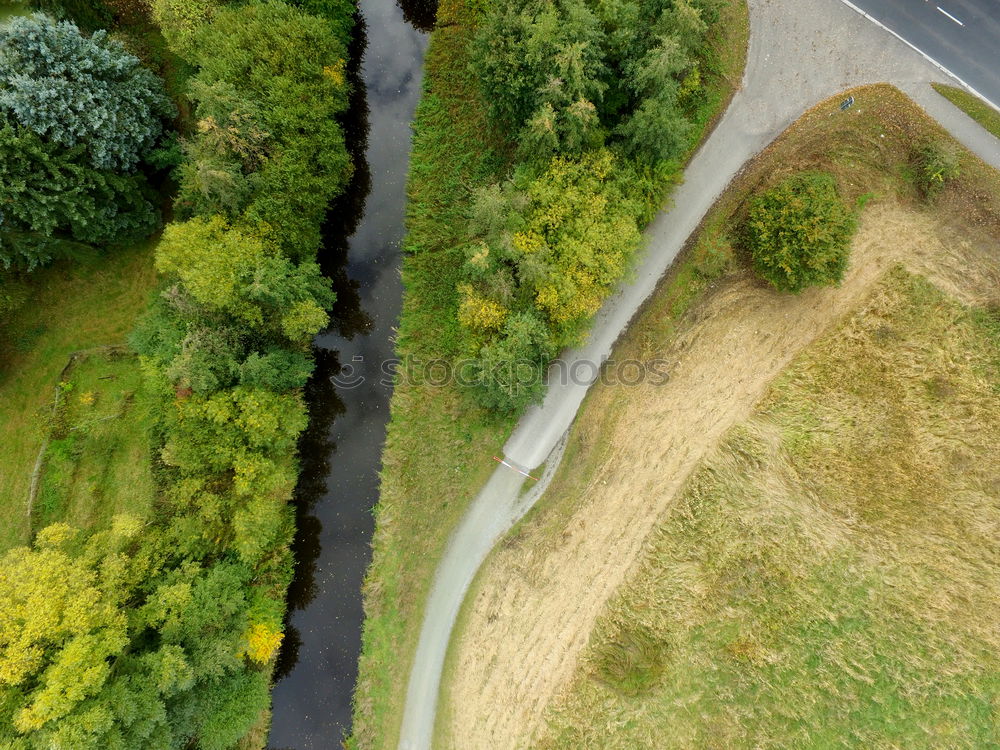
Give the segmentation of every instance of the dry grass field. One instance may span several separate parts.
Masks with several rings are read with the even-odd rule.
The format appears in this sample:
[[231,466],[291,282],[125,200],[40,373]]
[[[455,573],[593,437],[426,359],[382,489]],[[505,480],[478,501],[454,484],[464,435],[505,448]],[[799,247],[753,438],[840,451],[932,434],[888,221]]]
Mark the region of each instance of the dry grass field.
[[963,306],[921,278],[897,269],[888,273],[845,324],[807,349],[773,384],[751,417],[731,430],[698,469],[649,539],[640,564],[600,616],[568,690],[549,708],[549,726],[541,748],[825,747],[988,747],[1000,740],[1000,490],[1000,312]]

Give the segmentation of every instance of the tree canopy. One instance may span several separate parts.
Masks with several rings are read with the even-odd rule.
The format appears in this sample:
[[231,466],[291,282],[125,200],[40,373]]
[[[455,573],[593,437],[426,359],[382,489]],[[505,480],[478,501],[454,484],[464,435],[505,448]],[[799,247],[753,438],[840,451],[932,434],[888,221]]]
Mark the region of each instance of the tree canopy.
[[701,71],[706,34],[718,15],[718,0],[619,0],[613,3],[588,0],[500,0],[490,4],[473,46],[473,69],[494,124],[517,142],[517,158],[510,180],[480,191],[469,224],[471,230],[462,280],[458,287],[458,317],[464,331],[467,353],[476,359],[476,391],[482,403],[495,410],[517,410],[542,395],[544,366],[561,348],[578,343],[598,309],[625,272],[640,243],[640,229],[676,175],[680,159],[690,147],[704,99]]
[[66,240],[97,244],[134,239],[147,235],[157,226],[158,214],[149,199],[143,178],[96,169],[91,164],[82,145],[69,149],[45,140],[26,128],[3,122],[0,118],[0,266],[29,271],[68,251]]
[[180,170],[181,184],[177,204],[185,215],[221,214],[229,220],[274,227],[278,244],[293,258],[303,258],[314,252],[320,243],[319,229],[332,197],[343,189],[353,169],[337,117],[347,106],[348,89],[345,75],[346,39],[338,25],[281,3],[256,3],[247,6],[217,9],[208,22],[192,33],[194,42],[186,57],[199,68],[189,87],[195,100],[198,133],[185,144],[187,159]]
[[164,92],[162,83],[102,30],[86,37],[70,22],[60,22],[38,13],[0,24],[0,269],[24,272],[71,252],[75,242],[97,245],[133,240],[151,233],[158,223],[158,215],[144,176],[136,171],[139,160],[150,152],[162,134],[164,119],[173,115],[173,107]]
[[111,529],[87,537],[63,523],[42,529],[32,547],[18,547],[0,557],[0,742],[16,750],[66,748],[71,750],[217,748],[230,748],[249,728],[268,702],[268,674],[259,667],[273,656],[280,604],[263,598],[250,587],[251,569],[225,560],[211,566],[177,559],[163,540],[133,517],[117,517]]
[[66,21],[58,22],[43,14],[37,13],[30,16],[15,18],[0,26],[0,111],[49,142],[69,148],[83,144],[93,168],[104,170],[131,170],[154,145],[162,130],[163,120],[173,115],[173,108],[159,80],[103,30],[85,37],[74,24]]

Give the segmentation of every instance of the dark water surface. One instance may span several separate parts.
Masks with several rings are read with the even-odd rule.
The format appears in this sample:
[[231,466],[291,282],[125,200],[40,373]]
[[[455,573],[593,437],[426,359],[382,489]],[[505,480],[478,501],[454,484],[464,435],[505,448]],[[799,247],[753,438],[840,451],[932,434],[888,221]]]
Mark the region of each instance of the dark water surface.
[[[424,0],[360,0],[360,20],[352,52],[355,93],[345,128],[357,171],[347,193],[332,207],[320,262],[334,282],[338,297],[330,329],[316,337],[317,371],[307,389],[311,423],[301,443],[303,470],[297,494],[296,578],[289,592],[290,613],[273,696],[273,719],[269,746],[275,750],[335,750],[350,727],[352,692],[356,681],[362,619],[361,583],[369,561],[374,522],[371,511],[377,499],[378,479],[391,390],[380,372],[381,363],[393,356],[392,337],[401,303],[400,256],[412,116],[418,97],[428,27],[433,23],[434,5]],[[344,383],[365,380],[352,388]]]

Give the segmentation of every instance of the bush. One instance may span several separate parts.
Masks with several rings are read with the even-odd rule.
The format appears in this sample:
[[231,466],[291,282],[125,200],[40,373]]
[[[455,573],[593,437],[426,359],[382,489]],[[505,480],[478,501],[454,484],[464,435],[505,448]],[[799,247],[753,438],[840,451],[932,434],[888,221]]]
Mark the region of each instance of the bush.
[[836,184],[832,176],[824,173],[804,173],[792,177],[753,199],[750,205],[747,226],[747,240],[754,267],[760,275],[781,291],[798,292],[809,286],[837,284],[841,281],[848,263],[850,241],[856,227],[854,216],[838,195]]
[[925,144],[917,153],[919,167],[918,176],[920,186],[926,197],[932,197],[949,181],[956,179],[960,174],[960,155],[957,145],[952,141],[938,141]]

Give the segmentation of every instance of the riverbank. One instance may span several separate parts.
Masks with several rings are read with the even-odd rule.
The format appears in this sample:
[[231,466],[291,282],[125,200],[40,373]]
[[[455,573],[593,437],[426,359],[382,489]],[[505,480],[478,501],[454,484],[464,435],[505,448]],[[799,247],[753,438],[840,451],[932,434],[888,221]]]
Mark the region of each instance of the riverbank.
[[353,91],[343,127],[356,170],[347,191],[330,209],[320,261],[338,296],[328,329],[314,339],[318,367],[305,391],[311,422],[299,445],[301,472],[295,498],[297,530],[293,544],[297,572],[289,590],[285,649],[279,661],[274,689],[270,747],[325,750],[351,728],[351,704],[361,646],[363,578],[369,564],[382,450],[392,388],[380,367],[391,358],[402,297],[399,273],[404,222],[406,169],[409,161],[412,115],[421,92],[421,71],[428,32],[414,25],[411,3],[389,0],[362,0],[346,75]]
[[[450,533],[492,470],[516,417],[496,417],[476,406],[469,394],[453,386],[427,383],[425,365],[436,360],[450,360],[462,353],[463,338],[458,321],[460,269],[465,260],[466,228],[473,190],[502,179],[514,158],[514,146],[490,128],[469,63],[469,46],[482,11],[475,5],[453,0],[441,4],[426,61],[424,95],[416,115],[414,145],[408,186],[407,235],[403,277],[406,290],[396,352],[406,368],[396,387],[385,453],[372,566],[365,580],[366,617],[362,657],[355,699],[354,745],[362,748],[395,747],[409,672],[432,576]],[[707,79],[707,106],[690,150],[703,138],[740,83],[745,56],[748,25],[744,3],[731,3],[712,33],[712,47],[716,62]]]

